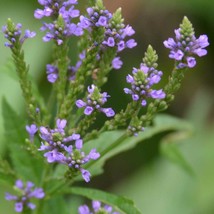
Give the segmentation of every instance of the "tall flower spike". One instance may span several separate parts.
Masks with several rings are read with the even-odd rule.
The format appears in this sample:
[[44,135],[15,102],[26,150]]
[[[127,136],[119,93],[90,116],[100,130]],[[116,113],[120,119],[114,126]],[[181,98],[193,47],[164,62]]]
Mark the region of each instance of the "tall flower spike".
[[78,209],[78,214],[94,214],[98,213],[103,214],[121,214],[118,212],[114,211],[112,207],[108,205],[102,205],[100,201],[92,201],[92,211],[90,211],[90,208],[86,205],[81,205]]
[[16,212],[20,213],[21,212],[26,208],[30,209],[32,210],[36,208],[36,205],[30,202],[30,199],[33,198],[41,199],[44,198],[45,194],[42,188],[40,188],[34,187],[34,185],[33,183],[29,181],[24,184],[21,180],[17,180],[15,184],[15,190],[18,192],[19,196],[13,195],[12,195],[8,193],[5,194],[5,199],[11,201],[15,201],[15,205],[14,207]]
[[107,98],[110,97],[106,92],[100,93],[98,88],[94,85],[90,85],[92,86],[88,87],[88,92],[87,101],[85,102],[82,100],[77,100],[76,102],[76,106],[79,108],[85,108],[84,113],[86,115],[90,115],[93,113],[91,112],[98,111],[102,112],[108,117],[113,117],[115,114],[114,110],[111,108],[103,108],[102,106],[107,102]]
[[156,60],[157,62],[157,57],[156,52],[151,48],[153,47],[149,46],[146,53],[142,63],[141,64],[139,69],[135,68],[133,68],[133,72],[132,70],[133,75],[128,74],[126,78],[127,83],[131,84],[131,89],[125,88],[124,87],[124,92],[127,94],[131,94],[132,96],[133,101],[136,101],[141,102],[142,107],[147,105],[147,98],[160,99],[164,99],[165,97],[165,93],[162,89],[158,90],[152,89],[152,86],[158,83],[161,79],[163,72],[156,69],[157,65]]
[[122,9],[118,9],[115,13],[110,21],[108,26],[106,28],[104,41],[102,43],[103,45],[111,48],[115,47],[118,53],[119,52],[120,52],[126,48],[132,48],[136,46],[137,44],[134,39],[131,39],[127,40],[126,38],[131,36],[134,35],[135,32],[132,27],[128,25],[126,27],[123,23],[124,20],[122,19],[121,10]]
[[29,31],[31,30],[26,30],[24,35],[25,36],[21,37],[22,31],[21,32],[22,25],[19,23],[15,25],[12,21],[13,20],[9,19],[7,21],[7,25],[2,27],[2,32],[3,32],[6,39],[8,39],[9,42],[5,42],[5,46],[12,48],[17,44],[19,43],[23,44],[24,41],[28,38],[32,38],[37,34],[34,32]]
[[167,39],[169,40],[164,41],[164,45],[165,47],[170,49],[170,52],[169,57],[175,60],[177,68],[185,68],[183,67],[193,68],[196,64],[196,60],[194,56],[195,55],[201,57],[207,54],[207,50],[203,49],[206,48],[209,44],[207,35],[202,35],[197,39],[196,39],[194,30],[191,23],[186,16],[184,18],[179,28],[175,30],[175,39],[171,38]]

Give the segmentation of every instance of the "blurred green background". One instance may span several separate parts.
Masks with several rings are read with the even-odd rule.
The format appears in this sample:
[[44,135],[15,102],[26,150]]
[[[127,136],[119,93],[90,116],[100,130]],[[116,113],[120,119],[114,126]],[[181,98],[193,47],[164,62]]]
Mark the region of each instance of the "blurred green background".
[[[125,79],[126,75],[131,72],[133,66],[138,66],[147,47],[150,43],[159,54],[159,69],[164,71],[167,77],[174,63],[168,59],[168,50],[164,48],[163,41],[170,37],[174,36],[174,29],[177,28],[183,17],[187,16],[193,24],[197,37],[201,34],[208,34],[209,40],[208,55],[202,59],[198,58],[196,67],[187,73],[181,89],[177,94],[176,99],[168,109],[167,113],[186,119],[194,128],[193,134],[187,139],[176,141],[176,144],[194,172],[192,175],[162,155],[160,142],[164,134],[156,136],[133,149],[118,156],[109,161],[105,167],[105,174],[95,179],[88,185],[124,195],[134,200],[137,206],[141,209],[143,214],[214,214],[214,208],[214,109],[214,101],[213,97],[214,89],[214,76],[213,67],[214,49],[212,45],[214,38],[213,28],[214,24],[214,1],[206,0],[134,0],[130,1],[124,0],[104,0],[106,7],[113,12],[117,8],[121,6],[126,24],[131,24],[136,31],[135,38],[139,44],[135,49],[127,50],[121,54],[124,64],[122,70],[111,72],[110,79],[105,88],[111,95],[111,103],[117,111],[128,102],[129,98],[123,94],[122,90],[126,84]],[[28,28],[37,32],[37,37],[26,42],[24,46],[26,58],[31,67],[30,71],[32,77],[39,84],[39,88],[47,97],[50,86],[46,81],[45,66],[51,59],[51,44],[41,42],[42,34],[38,30],[41,25],[40,21],[34,19],[33,12],[39,6],[36,0],[0,0],[0,26],[4,25],[8,17],[12,18],[15,22],[21,22],[24,29]],[[4,47],[4,38],[1,32],[0,39],[0,97],[5,96],[11,105],[15,107],[19,113],[23,112],[23,101],[16,77],[9,50]],[[4,200],[4,192],[11,188],[0,185],[0,213],[13,213],[13,206]],[[4,153],[3,143],[3,136],[2,117],[0,117],[0,153]],[[83,6],[85,1],[80,1]],[[162,84],[168,80],[164,79]]]

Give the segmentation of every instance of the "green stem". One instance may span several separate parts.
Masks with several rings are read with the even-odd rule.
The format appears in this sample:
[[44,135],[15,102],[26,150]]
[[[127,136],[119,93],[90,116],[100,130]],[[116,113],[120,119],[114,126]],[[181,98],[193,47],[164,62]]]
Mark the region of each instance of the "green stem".
[[34,122],[38,125],[42,124],[41,123],[40,116],[41,115],[36,112],[37,104],[32,94],[32,87],[31,83],[28,78],[28,76],[29,66],[26,65],[24,57],[24,53],[22,49],[22,45],[19,40],[11,49],[12,51],[12,55],[16,69],[19,79],[19,81],[22,91],[23,96],[25,100],[28,115],[32,120]]
[[154,117],[157,113],[158,112],[162,111],[168,108],[170,101],[171,103],[174,99],[174,94],[177,92],[181,85],[181,83],[184,77],[184,72],[188,69],[181,69],[177,70],[175,67],[172,72],[172,74],[169,78],[168,82],[164,89],[164,91],[166,94],[166,95],[165,99],[161,100],[155,100],[155,101],[150,103],[148,107],[146,115],[143,115],[141,118],[145,127],[150,125]]
[[59,77],[56,83],[57,93],[58,111],[59,113],[62,106],[66,92],[66,88],[68,79],[68,77],[67,73],[69,61],[68,58],[68,42],[69,41],[65,40],[62,45],[57,46],[56,49],[56,56],[58,69],[58,73]]

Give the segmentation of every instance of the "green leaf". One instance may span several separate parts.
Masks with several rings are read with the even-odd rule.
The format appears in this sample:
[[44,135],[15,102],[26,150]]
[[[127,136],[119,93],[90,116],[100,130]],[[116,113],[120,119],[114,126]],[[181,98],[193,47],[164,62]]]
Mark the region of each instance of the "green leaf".
[[2,159],[0,155],[0,181],[6,183],[11,186],[13,186],[15,182],[16,178],[14,171],[12,170],[10,165],[7,161]]
[[27,149],[25,143],[25,139],[27,135],[24,124],[23,118],[17,115],[17,114],[12,108],[6,100],[7,99],[3,99],[2,102],[2,110],[4,122],[5,134],[6,145],[9,151],[9,155],[11,159],[12,163],[13,166],[16,172],[18,172],[19,176],[23,177],[36,183],[39,183],[40,181],[41,176],[43,167],[43,161],[44,160],[35,158]]
[[50,199],[46,201],[44,201],[44,205],[40,210],[42,209],[42,212],[38,212],[36,213],[41,213],[48,214],[46,213],[57,214],[69,214],[69,210],[68,208],[70,203],[66,203],[66,199],[62,196],[56,196],[58,197],[53,197]]
[[134,205],[133,201],[130,200],[121,196],[117,196],[113,194],[112,194],[102,191],[89,188],[71,187],[73,188],[69,189],[66,193],[72,193],[74,194],[83,196],[93,200],[97,200],[109,205],[113,206],[115,209],[123,213],[128,214],[139,214],[141,213]]
[[[88,142],[84,145],[84,152],[89,153],[92,148],[96,148],[99,153],[103,154],[104,151],[108,150],[108,148],[112,148],[115,141],[118,145],[108,152],[95,162],[90,162],[86,168],[91,172],[92,176],[100,174],[103,170],[103,166],[108,159],[122,152],[126,151],[135,147],[139,143],[145,142],[144,140],[148,139],[157,134],[168,131],[185,131],[191,134],[192,130],[192,126],[187,122],[183,120],[167,115],[161,114],[156,117],[154,121],[154,125],[152,127],[146,128],[144,132],[140,133],[137,137],[130,137],[123,139],[125,131],[116,131],[106,132],[100,135],[99,139],[92,140]],[[122,141],[118,143],[118,139]]]
[[185,132],[176,132],[178,133],[173,133],[168,135],[161,141],[160,148],[162,155],[172,162],[176,164],[186,171],[188,173],[191,175],[194,175],[193,169],[192,168],[183,155],[179,149],[178,145],[175,142],[179,140],[184,139],[188,137],[188,134]]

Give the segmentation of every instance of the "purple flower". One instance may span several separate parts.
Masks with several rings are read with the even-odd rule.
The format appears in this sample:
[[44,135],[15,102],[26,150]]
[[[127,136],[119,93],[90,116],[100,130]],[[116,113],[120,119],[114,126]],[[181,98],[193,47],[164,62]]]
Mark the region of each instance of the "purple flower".
[[207,50],[203,49],[205,48],[209,45],[208,38],[206,35],[201,35],[197,40],[194,34],[194,29],[193,29],[191,24],[188,19],[185,16],[182,23],[180,26],[180,28],[175,30],[175,35],[176,35],[175,39],[171,38],[170,38],[163,43],[165,47],[170,49],[170,52],[169,57],[176,60],[177,62],[177,68],[182,68],[187,67],[191,68],[195,67],[196,63],[195,57],[191,56],[195,54],[200,57],[205,55],[207,54]]
[[152,67],[148,67],[144,64],[141,64],[139,69],[133,68],[133,72],[132,70],[133,75],[128,74],[126,78],[127,83],[131,84],[131,89],[125,88],[124,87],[124,92],[131,95],[134,102],[135,101],[140,101],[141,105],[145,107],[147,103],[145,99],[150,97],[154,99],[163,99],[165,98],[165,94],[162,89],[160,90],[151,90],[153,89],[151,87],[155,84],[159,83],[160,79],[161,81],[162,72],[157,70],[156,69]]
[[54,83],[58,78],[58,68],[56,66],[49,64],[47,64],[46,67],[47,78],[50,83]]
[[26,125],[26,131],[28,132],[29,136],[31,142],[33,142],[34,138],[34,136],[38,130],[37,126],[34,124],[30,124],[32,125]]
[[112,61],[112,67],[117,70],[118,69],[120,69],[122,67],[123,63],[120,59],[120,57],[115,57]]
[[[15,186],[15,191],[16,189],[18,193],[19,191],[19,196],[11,195],[8,193],[5,194],[5,199],[11,201],[15,201],[15,203],[14,207],[16,212],[22,212],[25,207],[27,207],[33,210],[34,209],[36,208],[36,205],[30,202],[30,199],[33,198],[41,199],[45,197],[45,194],[42,188],[36,188],[38,187],[33,188],[34,186],[33,182],[28,181],[25,185],[21,180],[17,180]],[[20,194],[21,192],[21,196]]]
[[88,87],[88,93],[87,100],[85,103],[84,101],[79,99],[79,100],[76,101],[76,106],[79,108],[85,108],[84,110],[84,114],[86,115],[90,115],[94,112],[97,111],[102,112],[108,117],[112,117],[116,114],[115,113],[112,108],[105,108],[101,107],[107,102],[107,99],[109,96],[106,92],[100,93],[98,88],[94,85],[91,85],[91,87]]
[[137,44],[135,40],[133,39],[131,39],[126,42],[126,46],[129,48],[132,48],[136,46]]
[[54,150],[45,153],[44,156],[46,159],[47,157],[47,162],[49,163],[58,162],[60,163],[61,161],[62,163],[65,158],[65,157],[60,151],[59,153],[57,149],[52,149]]
[[107,27],[108,23],[108,21],[107,17],[103,16],[100,16],[97,23],[96,22],[96,26],[100,26]]
[[113,214],[121,214],[118,212],[114,211],[112,207],[108,205],[102,205],[100,201],[92,201],[92,212],[90,209],[87,205],[81,205],[78,209],[78,214],[94,214],[98,213]]

